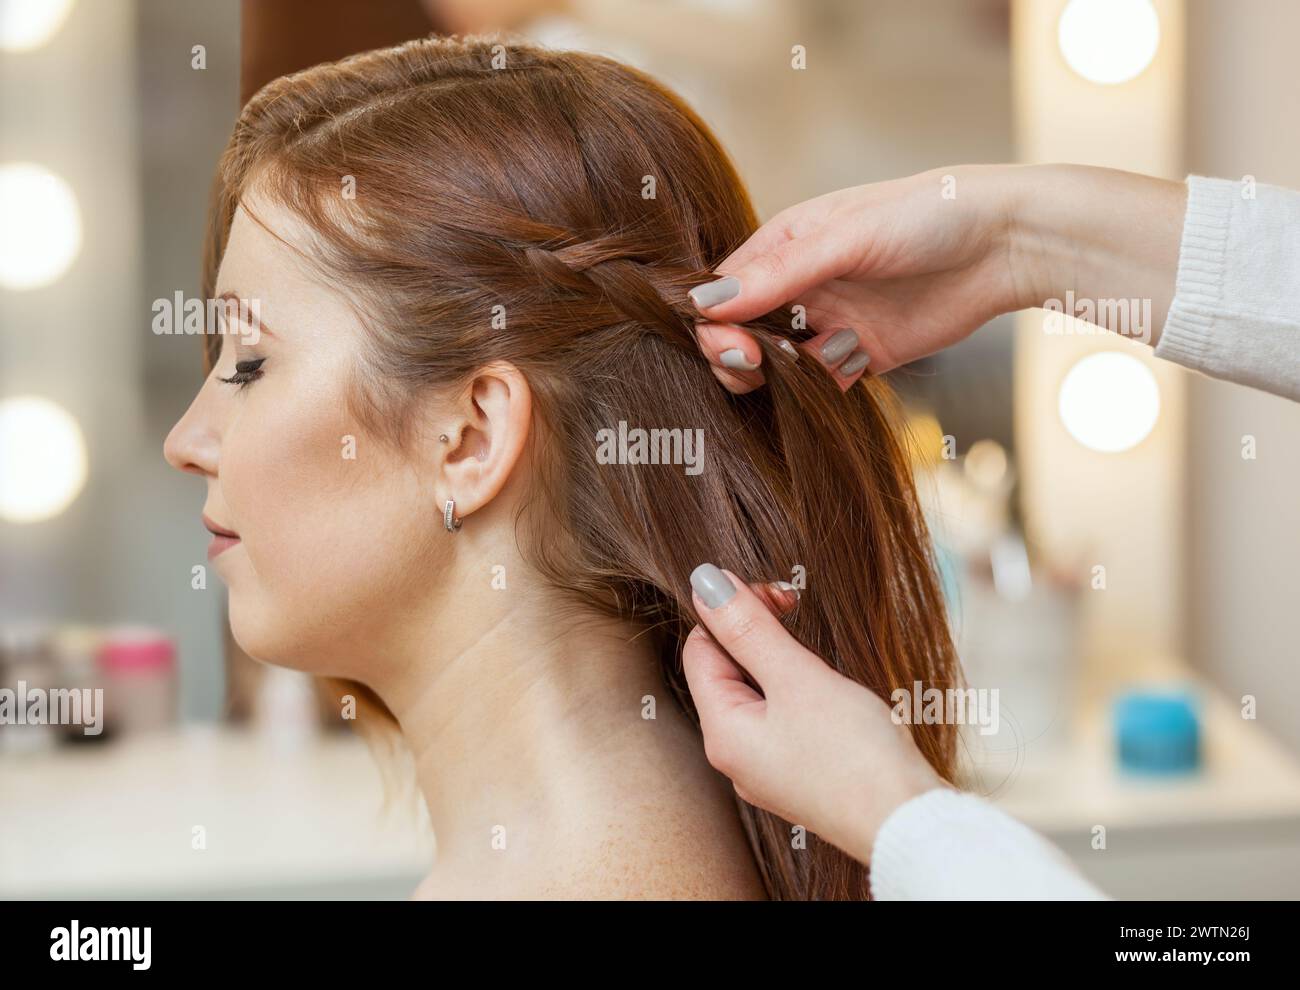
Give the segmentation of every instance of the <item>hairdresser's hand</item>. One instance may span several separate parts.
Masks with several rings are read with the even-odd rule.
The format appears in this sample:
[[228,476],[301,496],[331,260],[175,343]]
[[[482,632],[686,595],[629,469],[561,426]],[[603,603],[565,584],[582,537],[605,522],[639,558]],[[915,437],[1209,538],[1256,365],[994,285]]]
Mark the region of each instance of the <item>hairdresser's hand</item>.
[[[682,651],[685,672],[700,718],[709,763],[732,779],[739,797],[803,826],[867,864],[877,831],[890,813],[907,800],[944,784],[915,745],[907,728],[893,721],[890,706],[863,687],[839,674],[800,645],[768,608],[789,609],[797,593],[768,585],[751,588],[730,573],[704,564],[692,574],[695,606],[706,627],[695,627]],[[761,687],[761,695],[745,682],[744,671]]]
[[1184,184],[1105,169],[1053,164],[1049,166],[960,166],[838,191],[797,205],[777,214],[717,268],[721,280],[697,287],[690,293],[702,315],[698,340],[719,378],[731,391],[745,392],[763,382],[758,346],[746,331],[730,324],[744,323],[785,304],[802,304],[815,336],[802,350],[831,369],[843,389],[869,369],[879,374],[957,343],[995,316],[1064,298],[1068,289],[1079,299],[1152,299],[1151,344],[1155,343],[1172,299],[1185,203]]

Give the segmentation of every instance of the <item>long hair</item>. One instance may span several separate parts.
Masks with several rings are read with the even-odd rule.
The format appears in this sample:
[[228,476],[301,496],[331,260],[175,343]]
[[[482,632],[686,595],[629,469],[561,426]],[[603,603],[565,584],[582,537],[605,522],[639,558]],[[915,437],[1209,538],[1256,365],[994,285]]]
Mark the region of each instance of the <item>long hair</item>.
[[[206,262],[205,293],[210,297],[235,208],[250,187],[295,211],[314,233],[312,260],[331,281],[348,289],[366,328],[350,399],[354,415],[398,446],[406,440],[406,403],[420,390],[462,388],[477,369],[497,360],[517,366],[533,388],[538,421],[532,453],[543,476],[517,522],[521,548],[556,590],[581,606],[637,623],[656,644],[667,686],[698,726],[681,665],[681,645],[695,622],[688,575],[705,560],[753,580],[805,579],[800,604],[783,621],[798,640],[846,676],[887,699],[895,687],[955,685],[957,666],[892,393],[871,377],[844,394],[816,361],[791,359],[777,343],[811,337],[785,309],[749,324],[763,351],[767,387],[736,397],[720,387],[697,349],[688,292],[758,227],[755,213],[732,163],[706,126],[678,97],[642,73],[602,56],[546,50],[491,38],[418,40],[275,79],[247,103],[220,163]],[[767,894],[780,900],[869,897],[867,868],[812,836],[806,849],[793,849],[790,823],[736,799]],[[598,462],[596,437],[620,425],[704,430],[706,457],[700,474],[664,463],[614,467]],[[943,778],[953,779],[955,727],[917,724],[911,728],[920,750]]]

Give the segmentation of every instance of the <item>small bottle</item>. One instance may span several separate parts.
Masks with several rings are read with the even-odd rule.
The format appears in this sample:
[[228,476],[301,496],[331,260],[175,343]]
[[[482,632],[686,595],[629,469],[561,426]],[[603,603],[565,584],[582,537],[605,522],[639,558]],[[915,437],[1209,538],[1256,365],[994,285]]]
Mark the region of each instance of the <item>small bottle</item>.
[[275,751],[287,753],[299,751],[311,743],[319,734],[319,719],[313,677],[302,672],[270,665],[265,672],[256,698],[254,722],[257,730]]
[[105,728],[114,735],[129,736],[166,730],[176,725],[178,710],[178,691],[175,648],[170,638],[160,631],[138,627],[124,627],[107,632],[98,651],[99,667],[104,679]]
[[[49,723],[48,706],[44,707],[45,716],[40,716],[41,706],[33,707],[31,701],[42,695],[47,698],[55,680],[47,629],[31,626],[0,629],[0,688],[13,692],[13,717],[0,726],[0,751],[7,753],[22,753],[42,751],[53,748],[59,740],[59,727]],[[31,717],[34,713],[39,716],[34,722]]]
[[104,679],[98,663],[98,655],[103,636],[95,629],[79,626],[68,626],[55,630],[51,642],[55,673],[59,687],[70,692],[78,692],[81,697],[81,724],[68,724],[61,727],[63,739],[69,743],[101,743],[111,738],[111,733],[105,731],[104,694]]

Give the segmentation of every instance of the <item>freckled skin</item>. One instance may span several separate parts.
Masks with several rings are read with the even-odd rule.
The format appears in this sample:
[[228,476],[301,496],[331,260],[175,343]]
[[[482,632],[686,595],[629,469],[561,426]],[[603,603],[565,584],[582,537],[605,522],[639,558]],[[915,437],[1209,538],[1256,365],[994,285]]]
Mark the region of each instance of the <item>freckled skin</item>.
[[[518,855],[508,866],[501,852],[502,870],[498,878],[486,877],[484,871],[445,874],[423,882],[412,899],[673,900],[762,900],[767,898],[736,815],[730,784],[711,770],[670,784],[653,795],[642,793],[614,816],[579,816],[544,846]],[[548,863],[544,871],[533,868]]]
[[[497,851],[483,858],[491,866],[435,870],[412,895],[414,899],[706,900],[762,900],[767,898],[736,812],[736,800],[731,783],[701,760],[690,758],[703,748],[697,732],[681,714],[659,711],[659,724],[649,721],[636,728],[654,741],[621,763],[616,779],[599,781],[601,801],[576,805],[561,825],[536,842],[534,836],[511,831],[508,852]],[[662,757],[671,754],[673,773],[664,774]]]

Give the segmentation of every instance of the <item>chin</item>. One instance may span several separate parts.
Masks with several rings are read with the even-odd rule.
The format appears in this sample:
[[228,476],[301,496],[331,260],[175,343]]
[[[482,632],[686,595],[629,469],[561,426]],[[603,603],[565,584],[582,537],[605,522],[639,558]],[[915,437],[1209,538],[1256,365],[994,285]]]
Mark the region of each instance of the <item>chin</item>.
[[272,665],[303,669],[293,648],[294,637],[290,625],[276,618],[274,609],[265,605],[265,598],[257,602],[246,601],[246,596],[231,589],[229,603],[229,619],[232,636],[241,650],[253,659]]
[[341,654],[339,640],[321,637],[325,630],[319,620],[318,611],[301,622],[293,621],[289,613],[275,606],[264,596],[253,596],[251,601],[232,592],[230,597],[229,618],[232,635],[239,648],[250,657],[263,663],[295,670],[322,677],[353,678],[357,674],[355,662],[349,665],[345,656]]

